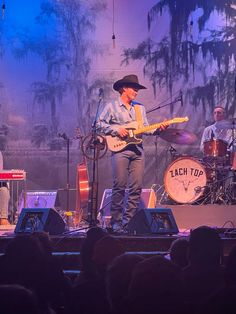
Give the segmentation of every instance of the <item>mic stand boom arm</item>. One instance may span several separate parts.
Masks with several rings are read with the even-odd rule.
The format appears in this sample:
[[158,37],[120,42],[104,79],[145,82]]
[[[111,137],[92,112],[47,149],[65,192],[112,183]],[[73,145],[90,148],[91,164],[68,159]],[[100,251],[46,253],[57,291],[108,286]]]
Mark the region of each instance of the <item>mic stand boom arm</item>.
[[181,95],[177,97],[173,100],[174,101],[168,103],[161,106],[161,105],[154,107],[146,111],[147,114],[159,109],[163,108],[164,107],[172,105],[178,102],[181,102],[182,104],[182,95]]

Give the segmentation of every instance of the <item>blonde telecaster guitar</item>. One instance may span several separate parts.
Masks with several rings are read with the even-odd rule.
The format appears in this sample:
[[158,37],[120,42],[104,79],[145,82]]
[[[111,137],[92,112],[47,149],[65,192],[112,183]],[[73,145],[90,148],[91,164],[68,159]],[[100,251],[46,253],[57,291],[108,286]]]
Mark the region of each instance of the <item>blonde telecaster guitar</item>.
[[[140,128],[137,128],[137,122],[135,121],[128,124],[122,126],[122,125],[119,127],[123,127],[127,129],[129,133],[128,136],[124,138],[120,138],[119,136],[115,136],[107,135],[106,137],[108,148],[113,152],[118,152],[122,150],[126,147],[131,144],[135,144],[136,145],[142,143],[142,139],[141,138],[137,138],[136,135],[140,135],[146,132],[156,129],[160,128],[160,127],[163,122],[154,124]],[[174,118],[170,120],[165,121],[163,121],[169,125],[177,123],[181,123],[186,122],[190,119],[188,117],[184,117],[182,118]]]

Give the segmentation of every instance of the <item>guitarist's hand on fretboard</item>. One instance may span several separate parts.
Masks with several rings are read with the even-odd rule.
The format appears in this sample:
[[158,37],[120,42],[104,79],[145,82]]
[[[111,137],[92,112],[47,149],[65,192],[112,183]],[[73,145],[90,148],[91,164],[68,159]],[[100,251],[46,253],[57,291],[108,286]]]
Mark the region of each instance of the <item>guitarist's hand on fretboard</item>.
[[163,121],[160,126],[159,130],[162,131],[169,127],[170,124],[166,121]]
[[158,128],[154,131],[153,135],[159,135],[159,134],[170,126],[170,123],[166,121],[164,121],[160,124],[159,128]]
[[129,134],[127,130],[127,129],[121,127],[121,128],[118,129],[118,134],[120,138],[124,138]]

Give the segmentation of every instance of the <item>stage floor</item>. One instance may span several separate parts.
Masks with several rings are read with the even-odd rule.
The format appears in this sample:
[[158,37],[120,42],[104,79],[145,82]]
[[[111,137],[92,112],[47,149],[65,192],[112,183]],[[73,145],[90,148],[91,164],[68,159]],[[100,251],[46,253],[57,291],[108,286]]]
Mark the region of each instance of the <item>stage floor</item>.
[[[236,205],[181,205],[163,206],[163,205],[156,208],[171,208],[175,220],[179,229],[179,233],[172,235],[149,234],[139,235],[113,235],[121,241],[124,246],[126,252],[133,253],[137,253],[146,256],[150,256],[158,254],[166,255],[169,251],[172,242],[179,237],[185,237],[189,236],[191,230],[201,225],[207,225],[216,228],[220,235],[221,239],[224,258],[226,259],[232,247],[236,245]],[[80,253],[81,245],[85,237],[87,229],[75,229],[71,228],[70,231],[59,235],[52,235],[51,238],[53,246],[53,254],[62,260],[63,270],[79,270],[80,266]],[[0,226],[0,253],[3,254],[6,247],[15,235],[14,231],[15,227],[13,224],[8,226]]]

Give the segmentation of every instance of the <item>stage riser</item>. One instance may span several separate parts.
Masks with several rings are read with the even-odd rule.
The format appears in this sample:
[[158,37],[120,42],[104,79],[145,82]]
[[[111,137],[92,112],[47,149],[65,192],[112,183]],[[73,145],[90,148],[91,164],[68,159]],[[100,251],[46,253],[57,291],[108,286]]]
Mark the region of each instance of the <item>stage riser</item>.
[[206,225],[211,227],[222,228],[236,228],[236,205],[219,205],[214,204],[210,205],[180,205],[158,206],[158,208],[171,208],[178,227],[180,231],[186,230],[193,229],[202,225]]

